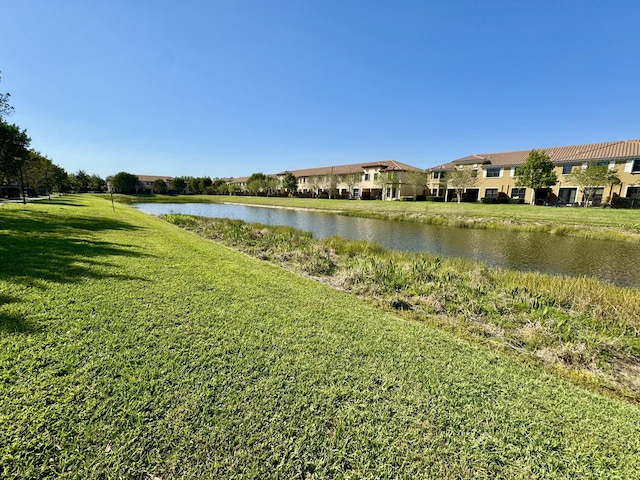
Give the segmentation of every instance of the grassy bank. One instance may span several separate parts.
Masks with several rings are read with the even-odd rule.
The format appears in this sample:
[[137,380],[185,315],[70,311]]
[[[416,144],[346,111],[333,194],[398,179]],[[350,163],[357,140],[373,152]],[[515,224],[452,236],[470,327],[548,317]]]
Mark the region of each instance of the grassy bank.
[[443,259],[433,255],[386,251],[375,244],[338,238],[314,239],[310,234],[287,227],[247,224],[236,220],[201,218],[175,214],[164,216],[168,221],[258,257],[314,277],[338,289],[351,292],[389,310],[395,310],[401,315],[452,331],[459,335],[516,352],[560,370],[571,378],[592,387],[606,389],[640,402],[640,377],[637,372],[640,361],[640,290],[605,285],[594,279],[558,277],[536,273],[492,269],[483,264],[461,259]]
[[0,472],[2,478],[635,478],[640,468],[640,418],[637,406],[590,392],[510,357],[416,322],[404,320],[348,295],[232,250],[134,210],[89,197],[74,196],[47,203],[1,206],[0,217]]
[[557,235],[564,235],[607,240],[625,241],[640,243],[640,212],[636,210],[629,210],[594,208],[569,208],[535,207],[528,205],[493,205],[469,203],[458,203],[366,201],[241,196],[164,196],[160,195],[140,196],[128,196],[118,195],[117,200],[128,204],[137,201],[159,202],[170,203],[207,202],[216,203],[227,202],[270,206],[284,208],[305,208],[329,211],[343,215],[387,219],[453,226],[465,228],[502,229],[518,231],[541,232]]

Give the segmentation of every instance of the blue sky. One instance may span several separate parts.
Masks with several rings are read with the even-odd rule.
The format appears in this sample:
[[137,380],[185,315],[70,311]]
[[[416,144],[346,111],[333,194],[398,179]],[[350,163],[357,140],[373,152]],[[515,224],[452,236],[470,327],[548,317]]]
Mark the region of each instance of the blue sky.
[[0,0],[3,39],[0,48],[1,92],[9,92],[16,111],[8,120],[28,130],[34,148],[71,173],[81,169],[104,177],[122,171],[149,175],[233,177],[311,167],[391,159],[425,168],[471,154],[639,138],[640,113],[640,2],[616,0],[403,1],[295,0],[164,1],[160,0]]

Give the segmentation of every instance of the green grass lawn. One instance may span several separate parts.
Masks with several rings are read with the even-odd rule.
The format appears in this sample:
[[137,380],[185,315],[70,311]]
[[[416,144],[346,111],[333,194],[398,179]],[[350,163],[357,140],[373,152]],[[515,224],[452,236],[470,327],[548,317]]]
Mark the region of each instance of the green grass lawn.
[[640,467],[640,408],[592,393],[504,355],[464,341],[436,329],[383,312],[351,296],[231,250],[132,209],[87,196],[71,196],[48,203],[0,206],[0,477],[11,478],[636,478]]
[[346,215],[422,222],[474,228],[496,228],[529,231],[539,231],[562,235],[571,235],[583,237],[640,242],[640,210],[600,208],[560,208],[525,205],[485,204],[478,203],[390,201],[361,201],[248,196],[216,196],[212,195],[174,196],[153,195],[149,196],[129,196],[119,195],[115,197],[120,201],[129,203],[137,201],[168,202],[226,202],[294,208],[307,208],[337,212]]
[[402,316],[453,332],[459,336],[542,363],[578,383],[640,404],[640,378],[637,374],[640,355],[638,332],[640,325],[640,290],[604,284],[596,279],[584,277],[565,277],[539,273],[489,268],[485,263],[457,258],[441,258],[432,254],[388,251],[372,242],[350,240],[335,236],[318,240],[309,233],[288,227],[247,223],[237,220],[200,217],[178,214],[162,215],[165,220],[209,239],[323,282],[338,290],[351,293],[370,303]]

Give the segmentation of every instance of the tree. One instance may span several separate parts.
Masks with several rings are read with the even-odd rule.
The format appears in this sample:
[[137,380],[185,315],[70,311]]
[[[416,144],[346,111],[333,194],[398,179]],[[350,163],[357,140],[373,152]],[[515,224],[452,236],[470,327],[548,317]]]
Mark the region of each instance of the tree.
[[49,180],[52,189],[61,193],[66,192],[66,185],[68,181],[68,176],[67,172],[63,169],[54,164],[52,170],[52,176]]
[[296,195],[298,188],[298,181],[294,174],[290,171],[286,171],[284,177],[282,184],[285,191],[290,195]]
[[153,181],[152,188],[153,193],[160,194],[166,194],[167,192],[167,186],[166,182],[162,179],[157,179]]
[[100,177],[100,176],[96,174],[92,174],[89,178],[88,185],[88,189],[95,192],[104,192],[106,189],[106,184],[105,180]]
[[188,180],[189,190],[190,188],[191,193],[198,194],[204,194],[209,186],[212,184],[212,180],[208,177],[193,177]]
[[77,178],[76,174],[71,173],[73,174],[69,174],[66,180],[65,186],[65,190],[68,192],[75,192],[73,193],[80,192],[82,189],[82,185],[81,181]]
[[28,148],[30,144],[31,140],[26,131],[14,124],[8,124],[4,121],[0,121],[0,182],[5,182],[10,183],[19,179],[21,169],[29,154]]
[[320,179],[318,176],[314,175],[309,177],[307,183],[311,191],[314,196],[318,194],[319,189],[321,185]]
[[327,192],[329,200],[332,198],[333,194],[337,189],[337,175],[333,173],[333,167],[331,173],[322,178],[322,186]]
[[202,177],[193,177],[189,179],[189,190],[197,195],[203,194],[205,189],[204,182],[204,178]]
[[569,179],[583,190],[583,203],[585,207],[592,204],[593,198],[598,188],[606,186],[612,186],[620,183],[620,179],[616,170],[610,170],[608,165],[600,165],[596,162],[591,162],[584,168],[576,169],[569,175]]
[[227,193],[228,193],[228,188],[227,184],[225,180],[220,178],[216,178],[212,183],[210,187],[209,187],[211,194],[223,195]]
[[[3,121],[5,117],[10,115],[15,109],[9,104],[10,93],[0,93],[0,121]],[[0,82],[1,80],[1,71],[0,73]]]
[[182,194],[183,194],[187,186],[187,182],[184,177],[175,177],[173,181],[173,187],[177,193]]
[[374,183],[380,187],[382,191],[382,199],[387,199],[388,187],[395,187],[400,184],[399,178],[397,172],[393,171],[387,172],[379,172],[377,178]]
[[461,203],[463,193],[465,189],[475,186],[477,182],[477,171],[470,169],[460,169],[456,168],[447,174],[447,183],[450,188],[454,189],[457,197],[457,203]]
[[252,193],[257,195],[258,191],[259,192],[265,191],[267,189],[267,185],[268,177],[264,173],[258,172],[252,174],[247,181],[246,185],[248,190]]
[[138,176],[125,172],[120,172],[112,177],[112,184],[115,189],[120,192],[126,194],[132,194],[136,193],[136,185],[138,181]]
[[362,173],[347,173],[349,174],[344,174],[339,177],[339,181],[346,184],[348,188],[349,196],[353,198],[353,191],[356,185],[361,181],[362,177]]
[[190,178],[189,177],[188,183],[189,189],[192,194],[201,194],[203,191],[203,186],[200,178],[194,177]]
[[406,171],[405,175],[407,182],[412,188],[414,197],[414,202],[417,198],[418,192],[422,191],[423,193],[426,188],[426,185],[428,180],[428,176],[427,172],[417,170],[413,171]]
[[41,189],[45,189],[50,192],[56,172],[52,161],[38,152],[30,150],[23,165],[23,178],[25,185],[38,191]]
[[88,190],[90,177],[89,176],[84,170],[80,170],[74,174],[76,178],[79,183],[81,192],[87,192]]
[[267,196],[273,195],[276,191],[280,189],[280,180],[277,178],[272,176],[268,176],[266,181],[265,182],[265,191],[267,192]]
[[532,188],[532,205],[535,205],[536,195],[536,190],[549,187],[557,183],[557,176],[554,170],[554,166],[549,156],[543,151],[533,149],[529,153],[526,162],[516,170],[516,185]]

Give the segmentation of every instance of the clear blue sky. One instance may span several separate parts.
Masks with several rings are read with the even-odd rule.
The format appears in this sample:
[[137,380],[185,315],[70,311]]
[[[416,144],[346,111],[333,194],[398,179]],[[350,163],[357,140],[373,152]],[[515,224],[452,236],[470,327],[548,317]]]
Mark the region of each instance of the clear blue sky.
[[425,168],[471,154],[640,138],[640,3],[636,0],[485,0],[380,1],[372,0],[173,0],[0,0],[2,43],[0,47],[1,92],[9,92],[16,111],[8,120],[28,129],[34,148],[71,173],[81,169],[104,177],[122,171],[138,174],[238,177],[257,172],[274,173],[290,169],[390,159]]

